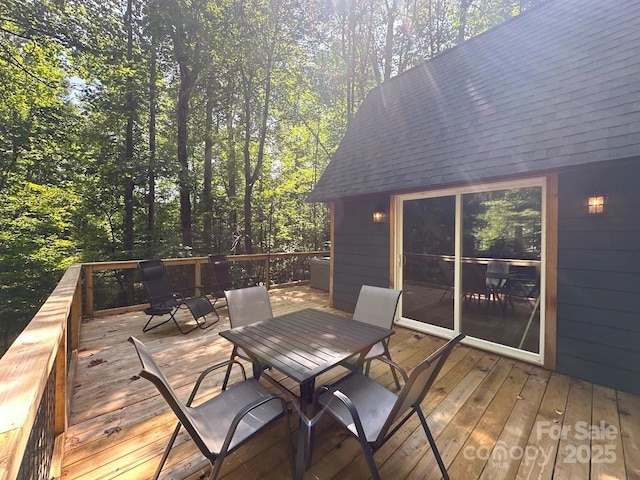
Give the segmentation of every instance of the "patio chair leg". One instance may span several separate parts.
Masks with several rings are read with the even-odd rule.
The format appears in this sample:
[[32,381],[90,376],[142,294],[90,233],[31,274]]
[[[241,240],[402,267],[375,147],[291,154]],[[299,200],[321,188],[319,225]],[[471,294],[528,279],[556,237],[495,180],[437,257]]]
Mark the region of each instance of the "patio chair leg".
[[[232,368],[233,363],[229,363],[225,375],[221,389],[222,391],[226,390],[227,386],[230,376]],[[234,345],[230,359],[231,362],[237,355],[237,347],[235,346]]]
[[283,412],[284,416],[285,440],[288,445],[287,450],[288,450],[292,479],[295,478],[296,472],[295,467],[296,469],[293,443],[293,439],[291,433],[291,428],[289,412],[289,408],[287,402],[282,398]]
[[394,379],[394,380],[396,387],[397,390],[400,390],[401,387],[400,386],[399,380],[396,372],[394,368],[392,367],[390,367],[391,372]]
[[381,480],[378,470],[373,457],[373,452],[371,448],[366,439],[359,438],[366,460],[370,470],[372,480]]
[[170,321],[172,319],[170,318],[165,320],[161,322],[150,327],[149,326],[150,323],[155,316],[156,315],[151,315],[147,322],[144,326],[142,330],[144,331],[142,332],[147,332],[156,328]]
[[198,323],[196,319],[196,326],[193,327],[189,329],[185,330],[182,329],[179,323],[175,318],[173,314],[172,313],[171,317],[181,334],[185,335],[193,331],[198,328]]
[[182,425],[178,422],[171,437],[160,462],[158,466],[154,475],[153,480],[157,480],[166,461],[169,455],[171,449],[176,439]]
[[[397,390],[400,390],[400,385],[396,370],[392,367],[390,365],[390,368],[395,384]],[[384,341],[383,343],[384,347],[384,355],[385,355],[387,359],[391,361],[391,355],[388,346],[388,341]]]
[[426,419],[422,411],[419,406],[414,408],[419,417],[426,434],[432,450],[440,469],[443,476],[444,480],[450,480],[449,476],[438,449],[432,434],[427,424]]

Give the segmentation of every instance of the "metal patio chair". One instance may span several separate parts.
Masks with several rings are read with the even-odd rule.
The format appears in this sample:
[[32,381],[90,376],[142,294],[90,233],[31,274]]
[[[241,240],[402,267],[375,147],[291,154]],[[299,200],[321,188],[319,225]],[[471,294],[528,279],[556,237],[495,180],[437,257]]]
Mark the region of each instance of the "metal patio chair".
[[438,265],[445,279],[445,288],[441,296],[440,301],[441,302],[443,301],[447,294],[453,295],[454,287],[454,275],[453,264],[450,263],[443,260],[439,260]]
[[[225,292],[229,314],[230,326],[234,328],[260,321],[269,320],[273,318],[273,314],[269,295],[265,286],[256,286],[226,291]],[[251,362],[252,360],[242,348],[234,345],[230,360],[232,360],[237,356],[243,359]],[[231,365],[230,365],[225,376],[223,383],[223,388],[227,384],[231,371]],[[254,365],[254,368],[262,368],[258,365]]]
[[417,414],[422,425],[442,474],[445,479],[449,479],[447,471],[420,406],[453,348],[466,335],[460,334],[444,345],[414,368],[409,376],[395,363],[385,358],[380,359],[399,371],[405,380],[404,388],[397,395],[368,377],[358,372],[354,372],[330,386],[324,387],[318,399],[320,405],[360,441],[373,479],[379,480],[380,476],[372,455],[387,442],[409,419],[413,414]]
[[[145,288],[150,306],[142,311],[151,316],[143,328],[143,333],[156,328],[172,320],[182,334],[186,334],[198,328],[204,329],[208,328],[217,322],[219,317],[214,322],[206,323],[206,315],[215,311],[212,304],[206,296],[188,296],[179,292],[184,292],[198,290],[202,293],[201,287],[195,286],[181,289],[177,292],[172,290],[170,286],[165,266],[162,260],[145,260],[138,263],[140,278]],[[185,331],[176,320],[175,313],[182,307],[188,307],[197,325]],[[150,327],[151,322],[155,316],[161,316],[169,314],[169,318]]]
[[492,302],[498,302],[504,315],[505,307],[505,303],[501,297],[504,293],[503,290],[508,281],[509,277],[510,266],[509,262],[492,260],[488,262],[485,276],[486,294],[487,305]]
[[[212,480],[217,477],[225,457],[254,435],[278,419],[285,418],[285,440],[288,444],[289,456],[293,475],[294,463],[288,411],[284,399],[270,392],[256,380],[252,379],[247,380],[244,368],[239,362],[226,361],[206,369],[198,378],[185,405],[181,402],[153,358],[147,347],[135,337],[130,337],[129,341],[134,345],[142,365],[140,376],[152,382],[172,409],[179,421],[171,437],[153,478],[158,478],[181,428],[183,425],[202,453],[209,461],[213,467],[208,479]],[[232,363],[238,364],[241,368],[244,380],[235,384],[195,407],[191,405],[204,378],[209,374]]]
[[[395,318],[401,291],[387,288],[363,285],[360,291],[353,316],[354,320],[370,324],[387,329],[391,328]],[[369,374],[371,361],[375,359],[384,358],[392,360],[391,355],[388,348],[389,340],[385,339],[372,347],[366,355],[364,359],[364,372],[367,377]],[[391,366],[391,371],[397,388],[399,391],[400,385],[395,369]]]

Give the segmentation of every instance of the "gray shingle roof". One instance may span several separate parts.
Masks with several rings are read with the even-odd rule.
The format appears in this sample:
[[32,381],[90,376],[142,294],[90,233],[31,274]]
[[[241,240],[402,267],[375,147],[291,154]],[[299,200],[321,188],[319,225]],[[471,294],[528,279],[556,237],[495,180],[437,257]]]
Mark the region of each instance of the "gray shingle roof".
[[582,164],[640,156],[640,0],[553,0],[506,22],[386,82],[368,94],[309,199],[313,201],[328,201],[343,197],[386,192],[397,192],[508,176]]

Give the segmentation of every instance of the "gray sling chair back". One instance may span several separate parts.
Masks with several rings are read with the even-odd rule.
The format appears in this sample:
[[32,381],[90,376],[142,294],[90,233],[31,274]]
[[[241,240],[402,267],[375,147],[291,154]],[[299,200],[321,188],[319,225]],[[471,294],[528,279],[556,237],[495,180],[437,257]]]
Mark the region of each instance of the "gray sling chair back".
[[372,455],[389,440],[407,421],[414,413],[418,415],[444,479],[450,479],[420,405],[433,384],[441,369],[454,347],[465,335],[459,334],[444,345],[414,368],[409,376],[395,363],[384,358],[380,359],[397,368],[406,383],[398,395],[359,372],[352,373],[332,385],[323,388],[318,400],[322,407],[360,441],[373,479],[380,480],[379,474]]
[[[269,320],[273,318],[273,314],[269,295],[265,286],[254,286],[245,288],[225,291],[231,328],[239,327],[260,321]],[[240,347],[234,345],[230,360],[232,360],[237,356],[247,361],[251,361],[247,353]],[[227,385],[231,371],[231,365],[229,365],[223,384],[223,388]],[[262,368],[259,366],[254,364],[254,368]]]
[[[140,376],[152,382],[172,409],[179,421],[171,437],[153,478],[158,478],[182,426],[183,425],[199,449],[212,465],[212,470],[208,478],[212,480],[217,477],[225,457],[254,435],[278,419],[284,418],[285,439],[293,476],[293,448],[291,439],[289,418],[286,403],[282,398],[270,392],[256,380],[247,378],[241,363],[228,361],[210,367],[201,373],[186,404],[181,402],[144,344],[134,337],[130,337],[129,341],[134,345],[142,365]],[[240,366],[244,380],[234,384],[228,389],[224,389],[216,396],[194,407],[191,405],[204,378],[209,374],[232,363]]]
[[[208,298],[203,295],[201,286],[193,286],[174,291],[170,287],[166,269],[161,259],[139,261],[138,266],[140,278],[145,288],[150,306],[143,311],[150,316],[142,331],[147,332],[172,320],[182,334],[186,334],[198,328],[205,329],[216,323],[219,317],[213,322],[206,323],[206,315],[213,312],[217,314]],[[175,313],[182,307],[187,307],[191,313],[196,323],[194,327],[184,330],[176,320]],[[150,326],[152,319],[156,316],[160,316],[169,314],[168,319]],[[200,292],[201,296],[188,296],[178,292],[193,292],[194,290]]]
[[[401,291],[387,288],[363,285],[360,291],[352,319],[387,329],[392,327],[395,318]],[[372,347],[366,355],[364,359],[365,371],[365,375],[369,375],[371,361],[380,357],[385,357],[391,361],[391,355],[388,348],[389,340],[385,339]],[[395,370],[392,366],[391,370],[397,389],[400,390],[400,384]]]

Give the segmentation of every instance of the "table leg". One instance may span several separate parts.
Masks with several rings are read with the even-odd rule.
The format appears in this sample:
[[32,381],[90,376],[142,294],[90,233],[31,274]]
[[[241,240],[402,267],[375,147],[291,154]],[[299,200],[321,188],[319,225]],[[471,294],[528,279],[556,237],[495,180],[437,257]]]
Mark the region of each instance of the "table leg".
[[253,377],[254,379],[259,380],[263,370],[263,368],[261,364],[254,360],[252,363]]
[[313,404],[315,384],[315,378],[300,384],[300,421],[298,437],[298,444],[296,456],[296,478],[300,480],[304,477],[304,472],[309,469],[311,465],[313,442],[313,420],[313,410],[314,406]]

